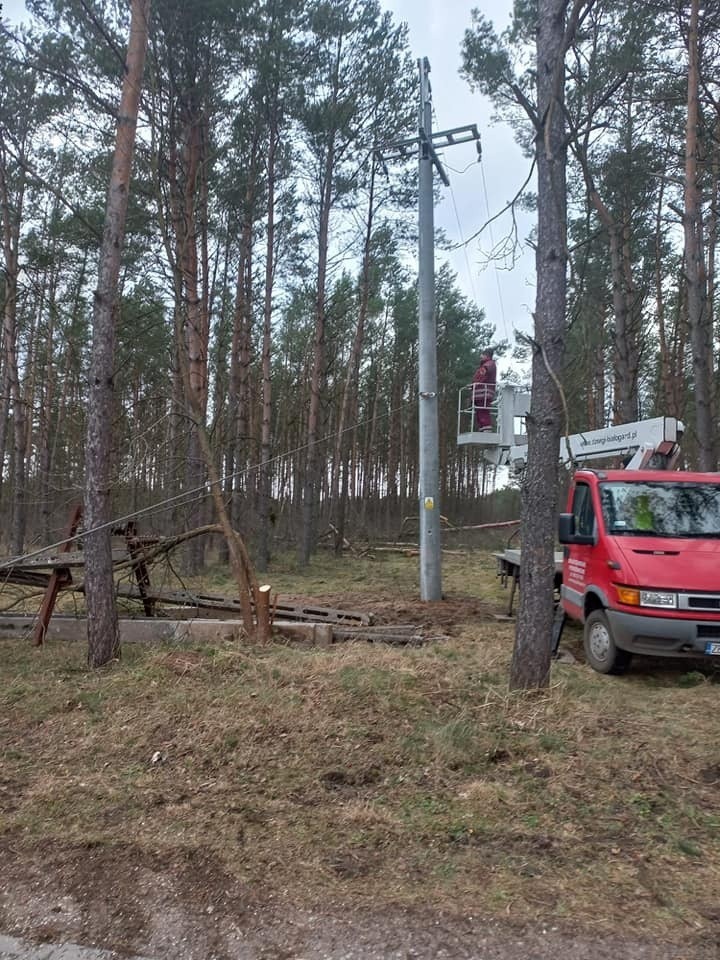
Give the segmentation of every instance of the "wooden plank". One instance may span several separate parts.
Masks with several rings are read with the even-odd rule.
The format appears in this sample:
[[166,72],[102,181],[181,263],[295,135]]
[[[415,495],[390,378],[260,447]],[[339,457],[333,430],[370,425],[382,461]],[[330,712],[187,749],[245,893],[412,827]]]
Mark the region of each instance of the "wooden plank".
[[334,626],[332,631],[336,639],[348,641],[354,640],[372,643],[381,643],[391,645],[397,645],[418,646],[427,641],[421,632],[411,633],[402,632],[398,633],[394,632],[392,626],[388,625],[384,632],[369,630],[361,626],[356,628],[350,628]]
[[[275,619],[289,619],[316,622],[361,624],[368,625],[372,622],[372,615],[362,612],[351,611],[278,601],[270,604]],[[146,596],[157,602],[220,611],[240,612],[240,604],[237,599],[182,591],[171,592],[150,590]],[[137,600],[143,599],[136,586],[119,586],[116,592],[117,596]]]
[[3,585],[10,584],[40,588],[45,589],[49,582],[51,574],[45,573],[35,573],[13,568],[10,573],[3,571],[0,575],[0,580]]
[[[31,558],[20,564],[15,564],[8,566],[0,565],[0,575],[5,577],[14,571],[51,570],[62,568],[78,568],[84,566],[85,558],[82,551],[70,551],[64,555],[60,552],[50,555]],[[127,549],[113,549],[112,554],[113,563],[124,561],[128,559]]]

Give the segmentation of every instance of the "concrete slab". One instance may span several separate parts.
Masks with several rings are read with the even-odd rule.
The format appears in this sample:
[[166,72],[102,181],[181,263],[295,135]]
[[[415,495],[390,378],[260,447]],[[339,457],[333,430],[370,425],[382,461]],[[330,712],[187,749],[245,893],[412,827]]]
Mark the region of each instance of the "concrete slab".
[[[191,620],[174,620],[155,618],[139,618],[135,619],[121,619],[119,623],[121,643],[163,643],[175,645],[210,644],[224,642],[241,642],[245,636],[242,621],[236,620],[195,618]],[[326,646],[333,641],[333,625],[326,623],[314,623],[280,622],[276,621],[273,625],[274,632],[289,639],[311,645]],[[56,615],[51,618],[45,641],[87,641],[87,619],[60,615]],[[29,636],[35,621],[33,616],[0,616],[0,639]]]

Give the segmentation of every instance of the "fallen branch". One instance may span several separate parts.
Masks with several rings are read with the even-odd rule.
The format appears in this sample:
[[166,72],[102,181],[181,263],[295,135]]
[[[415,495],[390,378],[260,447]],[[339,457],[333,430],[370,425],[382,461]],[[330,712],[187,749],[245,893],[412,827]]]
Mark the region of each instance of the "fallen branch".
[[[333,549],[337,550],[337,541],[339,532],[333,523],[329,523],[327,531],[318,538],[318,543],[333,536],[335,542],[331,545]],[[348,549],[352,554],[357,554],[357,551],[351,542],[344,536],[342,542],[343,549]]]
[[115,563],[113,569],[133,568],[137,563],[139,558],[148,563],[160,556],[165,555],[184,543],[197,537],[212,534],[224,535],[223,527],[219,524],[207,524],[171,537],[163,538],[148,546],[142,544],[141,549],[134,558],[129,556]]
[[522,521],[518,520],[514,520],[497,522],[486,523],[475,525],[469,525],[454,527],[446,532],[456,532],[468,530],[478,530],[500,528],[519,525]]
[[[406,544],[401,545],[369,546],[360,553],[360,556],[366,556],[377,552],[400,553],[409,556],[416,556],[419,552],[419,544]],[[442,549],[443,554],[460,556],[465,555],[465,551],[457,550],[450,550]]]

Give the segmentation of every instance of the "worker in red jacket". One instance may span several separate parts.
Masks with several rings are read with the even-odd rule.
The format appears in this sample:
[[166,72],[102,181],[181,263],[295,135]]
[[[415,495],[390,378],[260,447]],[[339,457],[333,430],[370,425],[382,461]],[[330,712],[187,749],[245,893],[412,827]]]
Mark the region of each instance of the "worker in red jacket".
[[488,348],[482,352],[481,362],[473,378],[473,402],[475,417],[475,429],[479,431],[488,431],[492,430],[490,407],[495,395],[497,372],[492,349]]

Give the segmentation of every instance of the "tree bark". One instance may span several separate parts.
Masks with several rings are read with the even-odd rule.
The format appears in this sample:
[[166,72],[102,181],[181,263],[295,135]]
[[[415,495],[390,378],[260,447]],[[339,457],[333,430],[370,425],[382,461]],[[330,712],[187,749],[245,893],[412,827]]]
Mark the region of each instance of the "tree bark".
[[[25,425],[26,421],[25,404],[20,385],[17,343],[17,316],[20,232],[25,191],[25,173],[21,171],[16,189],[12,191],[7,177],[8,167],[8,154],[3,135],[0,131],[0,208],[2,215],[4,270],[5,275],[2,342],[4,354],[4,380],[7,390],[7,398],[12,410],[13,441],[11,551],[17,555],[21,554],[24,546],[26,517],[25,494]],[[3,449],[7,442],[3,428]]]
[[617,220],[600,197],[589,169],[586,152],[578,157],[586,184],[588,198],[607,234],[610,260],[614,325],[614,356],[615,390],[614,409],[616,423],[637,421],[639,413],[638,390],[639,355],[634,317],[634,298],[629,246],[624,241],[624,225]]
[[549,683],[553,612],[554,550],[558,489],[558,455],[562,426],[562,404],[556,381],[562,366],[566,325],[567,200],[566,195],[566,154],[563,107],[566,0],[538,0],[537,69],[538,109],[536,144],[538,187],[538,237],[536,257],[537,286],[532,371],[532,399],[528,422],[528,460],[523,486],[521,517],[523,533],[520,600],[510,678],[510,689],[544,688]]
[[240,252],[233,325],[233,410],[233,457],[234,467],[232,517],[236,529],[246,527],[249,502],[247,477],[246,473],[249,461],[250,412],[251,398],[250,383],[252,352],[252,301],[253,215],[255,183],[255,166],[253,158],[245,200],[245,209],[240,240]]
[[373,159],[371,172],[360,288],[360,299],[357,323],[350,355],[339,420],[336,433],[333,478],[331,498],[336,510],[336,523],[335,552],[341,554],[344,543],[349,484],[350,441],[345,427],[353,415],[357,421],[358,380],[368,311],[370,288],[371,246],[375,207],[375,162]]
[[141,86],[147,47],[150,0],[131,0],[131,18],[129,42],[117,122],[117,130],[94,304],[92,350],[89,375],[88,421],[86,439],[85,515],[86,595],[88,618],[88,663],[94,668],[120,657],[120,648],[117,611],[115,604],[110,531],[112,420],[114,384],[115,327],[120,269]]
[[[663,246],[664,242],[664,204],[666,181],[661,179],[655,218],[655,304],[659,346],[659,363],[658,404],[662,414],[683,420],[683,405],[681,397],[685,380],[684,343],[682,313],[679,304],[675,311],[676,317],[674,325],[669,321],[664,287],[665,271]],[[664,158],[664,167],[668,167],[670,162],[672,142],[668,135]]]
[[318,483],[318,449],[321,396],[325,363],[326,281],[329,244],[329,225],[332,195],[332,182],[334,167],[334,152],[331,142],[326,161],[320,212],[318,256],[318,267],[315,314],[315,330],[313,344],[313,358],[310,382],[310,401],[308,418],[305,478],[303,486],[303,519],[299,553],[300,564],[307,564],[314,550],[317,502],[319,498]]
[[[322,389],[325,372],[326,285],[328,264],[330,215],[333,202],[333,186],[336,163],[336,141],[338,133],[333,116],[332,127],[327,134],[327,145],[322,171],[318,220],[318,257],[312,367],[310,381],[310,399],[306,443],[305,477],[302,486],[302,530],[299,545],[298,558],[302,566],[308,564],[315,546],[317,504],[319,497],[319,452],[318,447]],[[336,109],[340,93],[340,70],[343,48],[343,36],[338,36],[329,101],[331,113]]]
[[[192,378],[192,362],[182,350],[179,354],[179,370],[187,409],[194,420],[194,431],[203,459],[218,520],[225,536],[231,568],[236,579],[245,632],[249,639],[266,642],[270,639],[271,629],[268,605],[258,601],[258,583],[245,544],[238,532],[234,530],[224,501],[221,481],[214,459],[209,436],[205,423],[205,414],[200,405],[200,400]],[[182,319],[176,312],[176,333],[179,342],[182,337]],[[255,601],[256,619],[253,618],[252,601]]]
[[259,531],[257,565],[259,570],[266,571],[270,561],[271,495],[273,470],[271,462],[271,432],[272,398],[271,360],[273,297],[275,262],[275,208],[276,154],[279,141],[276,112],[275,108],[270,125],[268,141],[267,172],[268,208],[266,238],[266,253],[262,351],[262,409],[260,459],[258,470]]
[[699,101],[699,0],[691,0],[688,34],[688,105],[686,131],[685,170],[685,195],[684,224],[688,319],[693,360],[694,380],[695,421],[698,449],[699,469],[705,471],[715,471],[717,464],[714,424],[713,347],[712,318],[708,309],[701,192],[700,188],[698,155],[700,114]]

